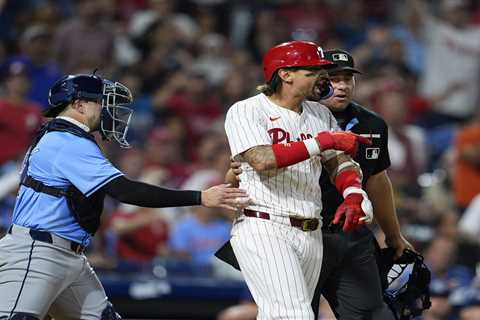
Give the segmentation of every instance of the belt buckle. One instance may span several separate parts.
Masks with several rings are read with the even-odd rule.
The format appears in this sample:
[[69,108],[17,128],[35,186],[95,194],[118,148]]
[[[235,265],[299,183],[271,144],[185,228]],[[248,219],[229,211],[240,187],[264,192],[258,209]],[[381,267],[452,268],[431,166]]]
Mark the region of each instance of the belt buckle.
[[76,254],[79,254],[83,252],[84,250],[82,249],[84,249],[82,245],[72,242],[72,243],[71,247]]
[[305,231],[313,231],[317,229],[319,224],[319,223],[317,219],[304,219],[302,223],[302,230]]

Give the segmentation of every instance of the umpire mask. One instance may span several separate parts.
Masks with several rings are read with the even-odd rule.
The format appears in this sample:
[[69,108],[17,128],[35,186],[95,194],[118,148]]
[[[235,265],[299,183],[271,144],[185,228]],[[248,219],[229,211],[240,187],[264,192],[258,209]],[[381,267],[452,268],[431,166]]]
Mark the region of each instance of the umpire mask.
[[111,141],[113,140],[119,143],[120,146],[124,148],[129,148],[130,146],[126,138],[133,111],[129,106],[132,103],[133,99],[131,91],[125,86],[120,83],[104,79],[101,117],[100,126],[102,137],[107,140]]

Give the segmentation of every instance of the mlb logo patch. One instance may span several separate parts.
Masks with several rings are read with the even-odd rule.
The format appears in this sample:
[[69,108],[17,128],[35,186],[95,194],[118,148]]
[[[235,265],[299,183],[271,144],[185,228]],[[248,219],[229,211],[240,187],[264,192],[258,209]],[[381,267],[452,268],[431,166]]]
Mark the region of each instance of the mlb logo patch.
[[342,53],[334,53],[336,54],[332,54],[332,57],[334,61],[348,61],[348,56],[346,54]]
[[379,157],[380,152],[380,148],[366,148],[366,159],[378,159]]

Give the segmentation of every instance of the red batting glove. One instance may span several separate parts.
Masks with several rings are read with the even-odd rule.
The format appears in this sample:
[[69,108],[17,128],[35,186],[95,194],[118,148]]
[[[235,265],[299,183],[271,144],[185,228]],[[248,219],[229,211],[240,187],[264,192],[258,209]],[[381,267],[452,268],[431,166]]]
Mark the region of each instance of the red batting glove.
[[367,138],[361,136],[350,132],[343,131],[333,132],[325,131],[319,133],[316,137],[322,151],[331,149],[343,151],[353,157],[354,157],[356,153],[358,148],[358,144],[361,143],[368,145],[372,144],[371,140]]
[[373,209],[371,203],[365,195],[358,193],[351,193],[346,197],[344,201],[337,209],[334,217],[333,224],[338,224],[343,217],[345,220],[343,224],[343,231],[348,232],[354,230],[358,228],[366,223],[370,223],[373,218]]

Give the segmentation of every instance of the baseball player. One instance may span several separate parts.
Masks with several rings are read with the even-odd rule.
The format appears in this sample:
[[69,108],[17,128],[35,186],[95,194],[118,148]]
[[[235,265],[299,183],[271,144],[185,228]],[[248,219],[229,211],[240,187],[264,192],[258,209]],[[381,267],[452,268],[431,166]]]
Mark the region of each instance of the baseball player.
[[252,295],[259,308],[258,319],[313,319],[314,315],[311,306],[314,289],[319,276],[323,253],[322,246],[320,213],[322,208],[318,181],[323,167],[327,169],[331,180],[346,199],[336,212],[335,224],[344,218],[343,229],[350,230],[371,221],[371,206],[366,194],[361,188],[361,171],[347,154],[355,154],[359,143],[369,143],[368,139],[351,133],[335,132],[337,125],[330,111],[319,103],[306,101],[305,97],[315,94],[325,97],[332,92],[326,74],[326,68],[334,65],[324,59],[322,49],[312,42],[292,41],[272,47],[263,58],[265,85],[259,87],[260,94],[234,104],[227,112],[225,127],[233,158],[241,163],[243,171],[240,184],[250,195],[254,204],[245,209],[235,219],[231,233],[231,245]]
[[132,111],[128,106],[132,100],[130,90],[121,84],[107,80],[95,75],[68,75],[56,82],[49,92],[50,109],[46,110],[46,116],[55,118],[44,126],[34,140],[25,158],[21,181],[13,215],[13,222],[6,236],[0,240],[0,319],[22,319],[27,320],[42,319],[48,314],[57,319],[121,319],[109,302],[102,286],[83,253],[91,238],[98,228],[105,195],[109,195],[122,202],[145,207],[163,207],[199,205],[234,209],[247,198],[244,191],[224,185],[216,186],[204,191],[176,191],[129,180],[104,157],[91,132],[98,130],[105,139],[115,141],[124,147],[129,147],[126,136]]
[[[352,232],[346,233],[330,224],[334,218],[336,208],[342,204],[343,198],[334,185],[330,183],[328,175],[322,173],[320,181],[323,205],[322,214],[323,225],[322,229],[324,250],[322,268],[312,305],[316,315],[318,315],[320,294],[324,295],[338,319],[352,319],[358,320],[367,319],[381,320],[396,319],[383,302],[382,289],[376,262],[375,238],[372,233],[365,225]],[[337,49],[325,51],[326,59],[337,64],[335,68],[329,70],[329,77],[334,89],[334,94],[321,102],[331,110],[341,128],[371,138],[372,145],[360,146],[354,159],[361,167],[363,174],[363,186],[372,202],[375,217],[386,237],[386,245],[395,249],[397,258],[403,254],[404,249],[412,247],[401,234],[395,210],[391,183],[386,171],[390,164],[388,149],[388,129],[384,120],[376,114],[352,101],[355,84],[354,74],[359,72],[354,66],[354,60],[348,52]]]

